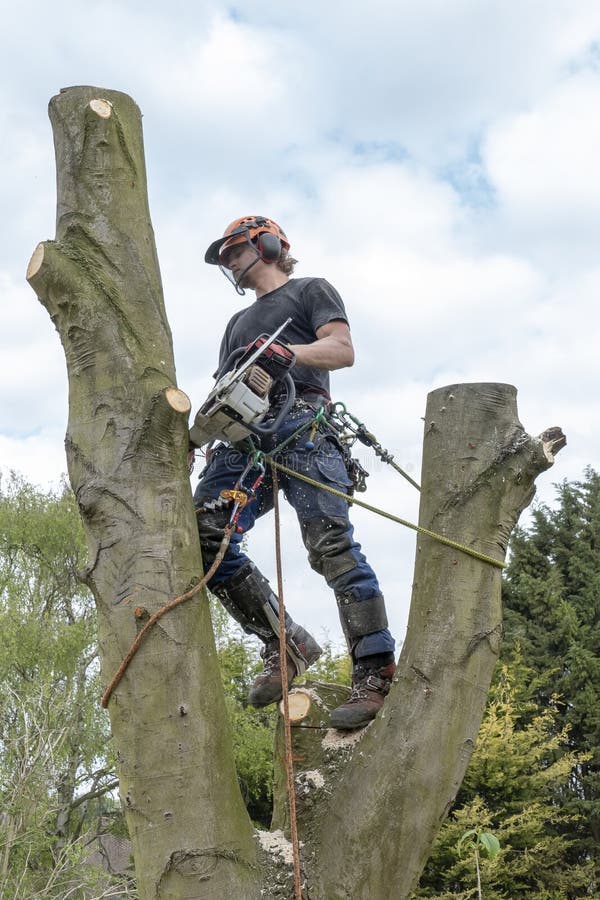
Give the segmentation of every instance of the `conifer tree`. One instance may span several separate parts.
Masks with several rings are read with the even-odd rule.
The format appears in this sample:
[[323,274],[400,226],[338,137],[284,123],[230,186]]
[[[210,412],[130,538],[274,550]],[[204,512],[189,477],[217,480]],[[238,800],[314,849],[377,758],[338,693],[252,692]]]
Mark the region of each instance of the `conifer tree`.
[[556,718],[557,733],[568,725],[568,736],[557,752],[576,751],[589,754],[589,759],[578,766],[568,784],[557,791],[555,799],[570,812],[579,814],[578,839],[574,852],[580,861],[596,855],[600,840],[600,474],[588,467],[583,481],[558,484],[556,507],[541,505],[534,510],[532,524],[527,530],[516,529],[511,544],[511,556],[504,584],[505,626],[504,658],[508,659],[519,644],[525,660],[538,677],[537,700],[543,706],[554,694],[560,698]]
[[472,844],[460,839],[472,830],[494,835],[499,840],[500,850],[492,859],[480,854],[481,896],[487,900],[522,897],[531,900],[568,900],[594,896],[595,879],[592,862],[572,860],[573,839],[570,835],[577,821],[576,814],[556,805],[554,798],[568,784],[574,770],[585,763],[585,755],[560,751],[568,742],[568,729],[559,726],[560,708],[555,697],[542,709],[532,699],[537,687],[535,673],[522,661],[517,650],[511,665],[502,665],[490,693],[485,719],[455,809],[441,831],[414,898],[466,900],[478,897]]

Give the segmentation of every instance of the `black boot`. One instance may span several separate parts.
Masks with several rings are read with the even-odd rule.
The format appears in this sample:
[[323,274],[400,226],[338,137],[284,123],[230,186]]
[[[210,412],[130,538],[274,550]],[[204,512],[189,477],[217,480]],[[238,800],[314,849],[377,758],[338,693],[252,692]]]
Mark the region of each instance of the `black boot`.
[[[275,637],[267,643],[261,653],[263,660],[263,672],[256,677],[249,691],[248,698],[250,705],[259,708],[281,700],[283,693],[280,648],[279,637]],[[287,680],[289,689],[294,678],[302,673],[321,656],[322,649],[311,635],[302,627],[292,622],[291,627],[285,629],[288,646],[287,659]]]
[[[248,699],[251,706],[262,707],[278,701],[282,696],[282,685],[279,646],[279,626],[278,599],[271,589],[268,581],[249,560],[233,577],[212,589],[229,613],[240,623],[246,632],[260,637],[265,645],[262,652],[264,671],[255,680],[250,689]],[[286,614],[286,638],[288,649],[288,684],[319,658],[322,650],[316,641],[305,629],[298,625]]]
[[383,705],[385,698],[389,692],[396,667],[391,653],[361,658],[353,665],[352,690],[349,700],[333,711],[330,718],[331,726],[338,729],[354,729],[366,726],[369,722],[373,720]]

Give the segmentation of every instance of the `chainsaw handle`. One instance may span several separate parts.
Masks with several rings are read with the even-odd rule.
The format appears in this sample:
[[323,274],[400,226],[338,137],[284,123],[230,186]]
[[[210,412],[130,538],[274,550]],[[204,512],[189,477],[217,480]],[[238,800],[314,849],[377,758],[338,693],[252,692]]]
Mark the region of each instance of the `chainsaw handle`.
[[215,374],[214,377],[216,383],[228,372],[232,369],[235,362],[238,359],[246,352],[245,348],[239,348],[236,350],[232,351],[223,364]]
[[267,436],[276,433],[283,423],[295,400],[296,396],[295,385],[291,375],[287,372],[282,382],[286,390],[286,395],[279,412],[271,424],[267,426],[255,425],[248,423],[244,426],[254,434],[258,436]]

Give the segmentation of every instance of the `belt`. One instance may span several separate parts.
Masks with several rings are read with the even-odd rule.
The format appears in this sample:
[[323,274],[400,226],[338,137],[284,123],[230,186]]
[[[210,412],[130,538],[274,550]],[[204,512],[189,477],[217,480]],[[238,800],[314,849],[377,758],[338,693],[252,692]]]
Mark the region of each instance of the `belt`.
[[[327,391],[316,386],[295,383],[296,399],[311,403],[319,401],[319,405],[327,404],[331,402],[331,397]],[[270,407],[271,411],[276,410],[284,395],[282,389],[276,388],[274,394],[271,398],[271,403]]]

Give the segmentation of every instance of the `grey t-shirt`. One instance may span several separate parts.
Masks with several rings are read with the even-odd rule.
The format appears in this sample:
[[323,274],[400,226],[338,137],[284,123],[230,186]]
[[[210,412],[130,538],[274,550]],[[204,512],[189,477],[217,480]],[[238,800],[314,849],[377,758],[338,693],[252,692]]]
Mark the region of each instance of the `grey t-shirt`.
[[[278,339],[281,343],[306,344],[316,341],[316,330],[334,320],[348,321],[343,302],[336,289],[323,278],[293,278],[275,290],[262,296],[251,305],[235,314],[228,323],[220,348],[219,370],[233,351],[246,346],[263,333],[272,334],[289,316],[293,319]],[[298,391],[312,387],[329,393],[329,374],[327,370],[297,364],[290,370]]]

